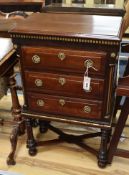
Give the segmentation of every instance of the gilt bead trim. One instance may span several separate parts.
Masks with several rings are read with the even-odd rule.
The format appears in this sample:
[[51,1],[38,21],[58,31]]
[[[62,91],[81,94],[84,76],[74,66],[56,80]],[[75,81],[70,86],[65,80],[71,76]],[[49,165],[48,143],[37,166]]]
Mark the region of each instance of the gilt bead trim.
[[71,42],[82,43],[98,44],[105,45],[119,45],[119,41],[112,41],[106,40],[92,39],[84,38],[86,39],[82,38],[78,38],[68,37],[56,36],[58,37],[54,36],[47,36],[33,35],[17,34],[11,34],[12,39],[13,38],[17,38],[30,39],[46,40],[61,41]]

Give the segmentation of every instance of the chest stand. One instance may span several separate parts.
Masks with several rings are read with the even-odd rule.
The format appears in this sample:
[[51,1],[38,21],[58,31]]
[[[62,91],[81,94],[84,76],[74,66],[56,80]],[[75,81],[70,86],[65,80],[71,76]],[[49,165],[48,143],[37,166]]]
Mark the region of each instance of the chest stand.
[[[101,129],[101,132],[87,134],[79,135],[73,135],[64,133],[64,132],[57,128],[53,126],[49,123],[47,125],[48,129],[49,129],[54,132],[58,135],[58,138],[53,140],[45,141],[36,141],[33,134],[33,128],[32,130],[31,120],[33,119],[27,118],[24,120],[26,121],[27,137],[27,147],[29,150],[29,154],[32,156],[36,155],[37,151],[36,147],[44,145],[43,146],[50,144],[48,145],[56,143],[65,142],[75,144],[90,152],[96,156],[98,157],[98,166],[102,168],[106,166],[107,162],[107,148],[110,136],[111,131],[108,129]],[[100,136],[101,138],[101,143],[100,150],[98,151],[91,147],[87,145],[84,141],[84,139],[92,138]]]

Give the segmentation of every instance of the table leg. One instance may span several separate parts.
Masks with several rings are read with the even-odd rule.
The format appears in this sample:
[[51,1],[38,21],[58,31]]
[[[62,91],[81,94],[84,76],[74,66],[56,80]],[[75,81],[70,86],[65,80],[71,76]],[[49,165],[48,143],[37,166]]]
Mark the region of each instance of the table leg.
[[15,75],[11,75],[9,78],[9,85],[11,93],[12,103],[12,114],[14,118],[14,123],[15,123],[10,137],[11,147],[11,151],[7,159],[7,164],[10,165],[15,165],[16,161],[15,163],[14,157],[16,149],[17,143],[18,135],[24,134],[25,130],[25,125],[24,121],[21,116],[21,106],[20,106],[17,94],[16,84]]
[[10,165],[15,165],[16,163],[14,159],[14,157],[17,145],[17,141],[19,129],[19,123],[16,123],[16,125],[14,125],[10,138],[11,146],[11,151],[7,159],[7,164]]
[[102,134],[101,137],[101,141],[99,153],[98,158],[98,165],[100,168],[104,168],[107,164],[107,147],[109,140],[109,138],[110,130],[103,129],[101,130]]
[[[14,118],[15,119],[13,120],[18,122],[22,120],[21,113],[21,106],[20,106],[17,94],[16,83],[15,76],[14,74],[10,76],[9,79],[9,85],[11,93],[12,105],[12,114]],[[17,134],[21,135],[25,133],[25,125],[23,121],[19,127],[19,133]]]
[[27,136],[27,147],[29,150],[29,154],[32,156],[36,155],[37,151],[36,146],[36,142],[34,138],[33,131],[31,123],[31,119],[30,118],[26,118],[25,120],[26,124]]
[[46,133],[48,130],[48,126],[50,122],[48,121],[39,120],[39,127],[40,133]]

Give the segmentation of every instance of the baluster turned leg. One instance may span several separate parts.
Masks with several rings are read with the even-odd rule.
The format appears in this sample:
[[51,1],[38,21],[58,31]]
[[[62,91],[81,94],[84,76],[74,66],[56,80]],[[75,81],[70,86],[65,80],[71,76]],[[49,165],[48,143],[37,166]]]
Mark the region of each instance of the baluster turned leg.
[[36,146],[36,142],[33,135],[33,131],[31,123],[31,119],[27,118],[25,120],[26,124],[27,136],[27,147],[29,150],[29,154],[32,156],[36,155],[37,151]]
[[40,133],[46,133],[48,130],[48,126],[50,122],[42,120],[39,120],[39,127]]
[[24,133],[25,131],[25,125],[23,121],[22,122],[21,113],[21,107],[19,103],[17,94],[16,89],[16,85],[15,76],[13,75],[12,74],[9,78],[9,85],[11,93],[12,103],[12,114],[14,118],[15,126],[14,124],[13,129],[10,137],[11,147],[11,151],[7,159],[7,164],[10,165],[14,165],[16,163],[14,159],[15,151],[16,151],[17,141],[18,135],[20,135]]
[[[22,121],[21,112],[21,106],[20,106],[17,94],[16,84],[15,75],[13,75],[9,77],[9,85],[11,94],[12,104],[12,114],[14,118],[14,122],[15,121],[17,122]],[[21,135],[25,133],[25,126],[24,122],[22,122],[19,127],[19,133],[17,134]]]
[[13,129],[10,137],[11,147],[11,151],[7,159],[7,164],[10,165],[15,165],[16,163],[14,159],[14,157],[17,145],[17,141],[19,129],[19,125],[17,122],[15,126],[13,126]]
[[99,153],[98,158],[98,166],[102,168],[104,168],[106,166],[107,162],[107,146],[109,139],[110,130],[102,129],[101,142]]

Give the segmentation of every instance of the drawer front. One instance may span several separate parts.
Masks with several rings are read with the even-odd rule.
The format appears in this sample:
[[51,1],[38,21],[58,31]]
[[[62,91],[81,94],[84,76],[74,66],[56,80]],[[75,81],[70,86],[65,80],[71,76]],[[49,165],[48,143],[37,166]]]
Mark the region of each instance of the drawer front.
[[95,68],[96,69],[90,68],[89,69],[89,73],[96,74],[104,74],[106,62],[106,52],[98,52],[70,50],[59,49],[40,47],[35,48],[27,47],[23,47],[22,50],[23,63],[25,67],[32,68],[36,70],[54,70],[62,71],[75,72],[84,73],[86,69],[89,65]]
[[99,119],[101,118],[102,104],[102,102],[100,101],[93,101],[81,99],[73,98],[58,96],[54,96],[42,94],[34,94],[28,93],[28,104],[29,110],[31,110],[37,112],[47,113],[52,114],[56,114],[72,116],[80,118]]
[[87,97],[92,98],[101,99],[103,98],[104,88],[104,80],[98,79],[91,79],[91,86],[90,91],[85,91],[83,88],[83,77],[79,76],[68,75],[60,74],[42,73],[27,71],[25,73],[25,82],[27,90],[31,91],[47,93],[51,93],[51,94],[55,93],[58,95],[62,95],[77,97],[85,98]]

